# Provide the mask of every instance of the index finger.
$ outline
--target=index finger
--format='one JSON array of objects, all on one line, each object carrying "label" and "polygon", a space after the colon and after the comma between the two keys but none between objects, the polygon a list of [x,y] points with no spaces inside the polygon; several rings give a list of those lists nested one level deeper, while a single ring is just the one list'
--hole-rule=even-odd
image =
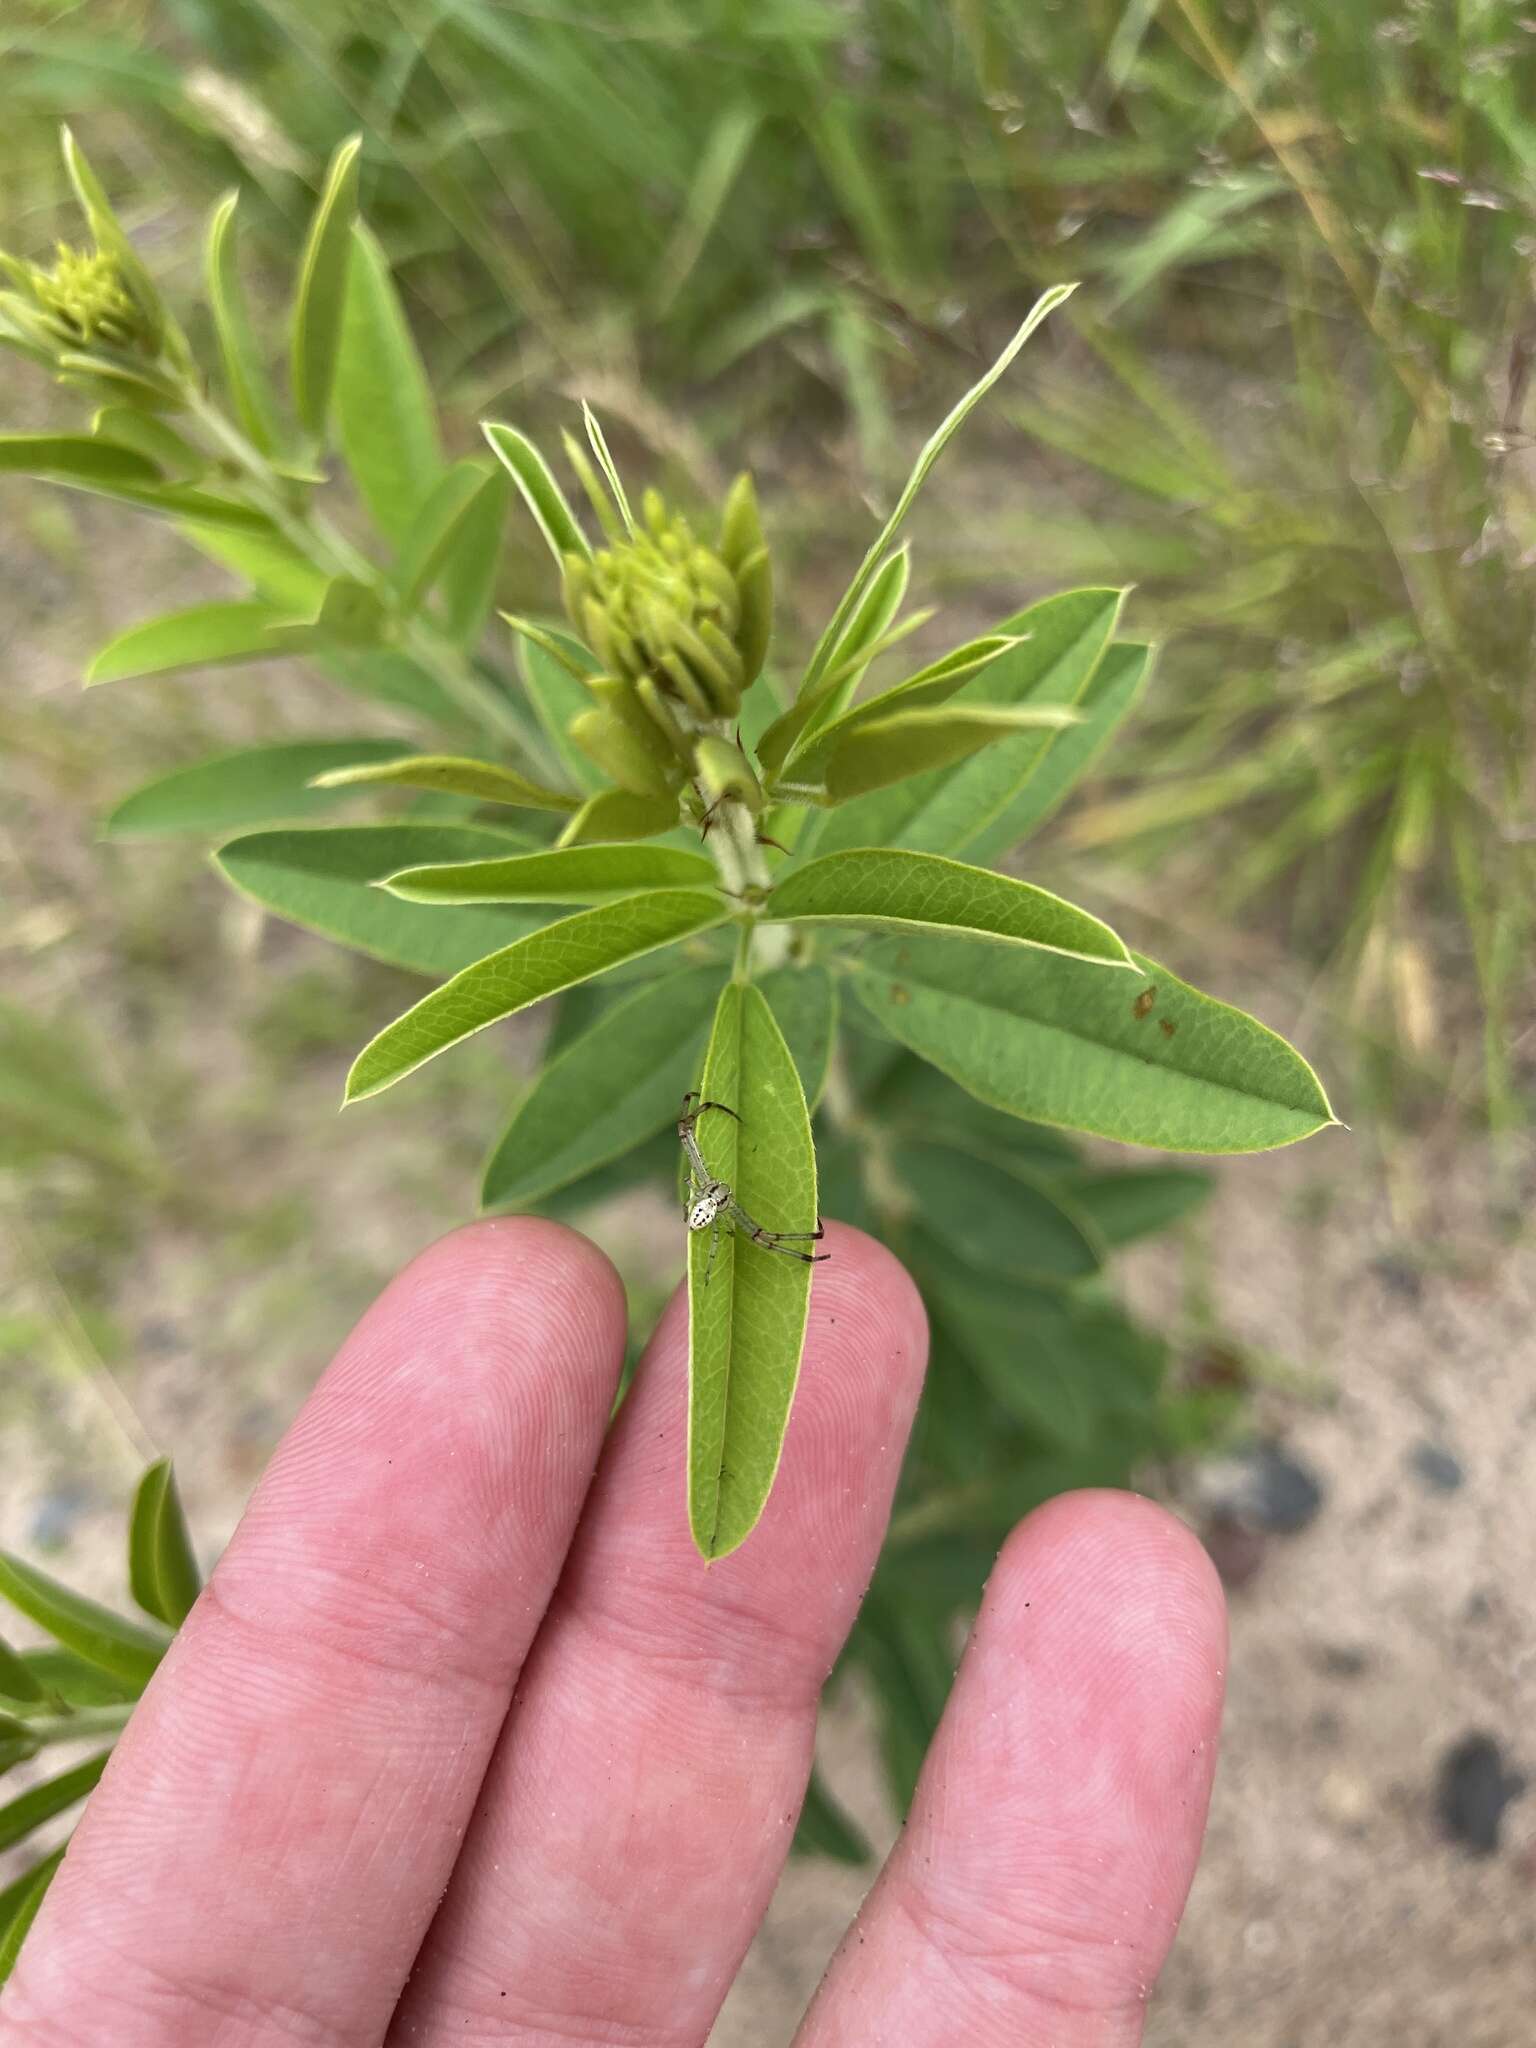
[{"label": "index finger", "polygon": [[53,2040],[153,2040],[167,2048],[220,2048],[278,2037],[341,2045],[378,2043],[453,1863],[518,1671],[554,1587],[600,1450],[625,1341],[624,1291],[603,1254],[563,1226],[526,1218],[493,1220],[454,1234],[418,1258],[363,1318],[283,1442],[226,1554],[147,1692],[84,1818],[0,2005],[0,2020]]}]

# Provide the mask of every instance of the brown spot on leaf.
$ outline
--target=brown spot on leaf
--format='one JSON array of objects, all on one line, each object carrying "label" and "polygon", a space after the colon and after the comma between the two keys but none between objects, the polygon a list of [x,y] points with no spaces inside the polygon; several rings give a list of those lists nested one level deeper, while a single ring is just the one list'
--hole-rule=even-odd
[{"label": "brown spot on leaf", "polygon": [[1176,1034],[1177,1025],[1174,1021],[1167,1018],[1159,1019],[1160,1028],[1165,1036],[1169,1038]]},{"label": "brown spot on leaf", "polygon": [[904,1006],[910,1002],[909,992],[899,984],[892,984],[889,993],[891,1002],[899,1006]]},{"label": "brown spot on leaf", "polygon": [[1152,985],[1142,991],[1132,1003],[1132,1015],[1138,1020],[1144,1019],[1152,1009],[1156,998],[1156,986]]}]

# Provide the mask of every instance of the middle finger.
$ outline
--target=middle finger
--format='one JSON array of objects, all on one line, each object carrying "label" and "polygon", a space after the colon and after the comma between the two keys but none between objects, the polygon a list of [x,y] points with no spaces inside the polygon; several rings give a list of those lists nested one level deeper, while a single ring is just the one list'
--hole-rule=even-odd
[{"label": "middle finger", "polygon": [[844,1228],[828,1235],[835,1257],[816,1273],[802,1378],[780,1476],[761,1524],[738,1554],[707,1567],[690,1544],[683,1499],[686,1308],[674,1299],[608,1448],[564,1576],[524,1671],[451,1886],[398,2012],[391,2043],[460,2043],[494,2027],[498,2042],[623,2038],[634,2047],[703,2041],[762,1914],[787,1851],[809,1769],[819,1691],[845,1637],[878,1553],[927,1353],[924,1311],[906,1272],[875,1242]]}]

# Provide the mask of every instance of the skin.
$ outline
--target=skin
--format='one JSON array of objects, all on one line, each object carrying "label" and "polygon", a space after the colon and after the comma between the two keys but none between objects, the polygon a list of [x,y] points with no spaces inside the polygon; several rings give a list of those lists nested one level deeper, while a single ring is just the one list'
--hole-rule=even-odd
[{"label": "skin", "polygon": [[[236,1535],[119,1745],[0,2002],[0,2048],[403,2048],[403,2043],[675,2048],[703,2042],[775,1886],[810,1766],[817,1697],[876,1560],[926,1357],[924,1312],[903,1268],[873,1240],[832,1225],[814,1288],[806,1359],[779,1480],[760,1528],[736,1555],[707,1567],[690,1547],[683,1508],[686,1309],[672,1302],[616,1426],[605,1425],[624,1350],[623,1289],[604,1256],[577,1234],[540,1219],[496,1219],[453,1234],[420,1256],[367,1313],[285,1437]],[[1200,1545],[1162,1509],[1128,1494],[1083,1493],[1054,1500],[1017,1527],[1000,1554],[906,1828],[803,2020],[798,2047],[1130,2048],[1178,1921],[1201,1843],[1220,1712],[1226,1633],[1220,1592]]]}]

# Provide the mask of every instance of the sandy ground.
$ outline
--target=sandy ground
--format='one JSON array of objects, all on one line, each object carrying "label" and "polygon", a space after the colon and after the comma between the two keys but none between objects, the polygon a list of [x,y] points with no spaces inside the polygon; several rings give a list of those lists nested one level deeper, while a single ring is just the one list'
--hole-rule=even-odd
[{"label": "sandy ground", "polygon": [[[1473,1730],[1495,1737],[1510,1768],[1536,1774],[1536,1265],[1529,1238],[1495,1226],[1479,1147],[1438,1136],[1392,1146],[1390,1183],[1370,1133],[1228,1166],[1202,1236],[1218,1315],[1271,1361],[1254,1420],[1316,1475],[1323,1505],[1299,1534],[1222,1543],[1234,1584],[1229,1721],[1206,1858],[1148,2033],[1156,2047],[1513,2048],[1528,2039],[1536,1976],[1536,1792],[1509,1807],[1498,1854],[1480,1859],[1446,1841],[1435,1819],[1435,1778],[1446,1749]],[[107,531],[97,513],[73,532],[45,523],[12,534],[0,594],[15,623],[6,823],[7,992],[80,1021],[167,1176],[152,1198],[70,1167],[0,1192],[0,1536],[95,1592],[120,1598],[119,1531],[128,1488],[149,1449],[175,1449],[203,1547],[216,1554],[281,1428],[356,1311],[402,1258],[469,1209],[487,1102],[510,1090],[527,1038],[485,1050],[386,1118],[361,1112],[340,1141],[330,1120],[346,1052],[410,985],[382,972],[358,974],[310,939],[249,923],[189,852],[106,854],[91,838],[91,809],[156,766],[172,707],[180,759],[271,725],[246,679],[80,708],[73,678],[101,625],[70,611],[81,554]],[[722,2048],[785,2040],[866,1880],[823,1864],[792,1867],[713,2039]],[[823,1743],[831,1781],[880,1840],[891,1834],[857,1701],[830,1710]],[[1126,1283],[1150,1312],[1188,1280],[1157,1247],[1127,1264]],[[140,609],[135,588],[169,589],[171,556],[150,539],[130,582],[107,596],[113,620]],[[1223,989],[1289,1030],[1303,1005],[1281,975]],[[1173,1503],[1204,1529],[1231,1476],[1219,1470],[1182,1476]],[[648,1231],[615,1221],[613,1246],[634,1281],[651,1281]],[[283,682],[280,709],[314,728],[308,692]],[[1425,1477],[1426,1446],[1457,1461],[1459,1484]],[[356,711],[330,703],[319,714],[329,729],[359,729]],[[1527,1156],[1516,1214],[1536,1182]],[[1306,1038],[1327,1067],[1326,1029]]]}]

